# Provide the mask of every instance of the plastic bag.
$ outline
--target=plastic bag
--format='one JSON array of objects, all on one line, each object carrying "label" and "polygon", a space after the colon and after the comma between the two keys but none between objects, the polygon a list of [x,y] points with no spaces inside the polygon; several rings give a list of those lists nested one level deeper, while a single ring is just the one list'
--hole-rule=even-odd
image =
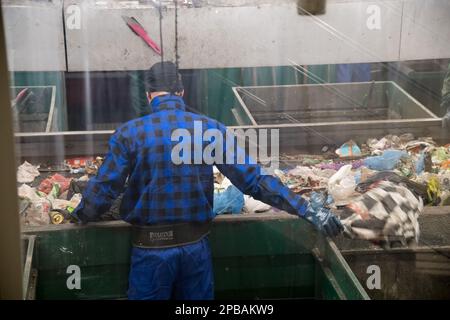
[{"label": "plastic bag", "polygon": [[54,185],[58,185],[59,186],[55,196],[56,196],[64,192],[69,189],[69,186],[72,179],[71,178],[67,178],[59,174],[54,174],[54,175],[42,181],[38,188],[38,190],[47,194],[50,194],[54,189]]},{"label": "plastic bag", "polygon": [[361,151],[358,145],[354,141],[350,140],[342,145],[339,149],[336,150],[336,154],[340,157],[348,157],[361,156]]},{"label": "plastic bag", "polygon": [[227,213],[237,214],[241,213],[244,205],[244,198],[243,193],[234,186],[230,184],[225,191],[221,192],[214,192],[214,200],[213,211],[215,215]]},{"label": "plastic bag", "polygon": [[21,198],[28,199],[31,201],[38,201],[40,198],[37,193],[37,191],[36,189],[29,186],[30,185],[22,184],[18,189],[18,196]]},{"label": "plastic bag", "polygon": [[49,214],[51,207],[50,201],[44,198],[40,198],[37,200],[32,202],[28,208],[25,212],[24,223],[30,225],[48,225],[50,222],[50,218]]},{"label": "plastic bag", "polygon": [[407,188],[397,183],[386,181],[381,181],[376,187],[368,189],[365,193],[356,198],[351,201],[342,212],[340,216],[344,229],[344,234],[354,239],[363,239],[385,243],[389,248],[392,243],[400,242],[405,245],[417,243],[420,232],[418,218],[423,211],[423,203],[422,198],[415,195]]},{"label": "plastic bag", "polygon": [[247,195],[244,195],[244,199],[245,203],[244,208],[243,208],[246,213],[258,213],[265,212],[271,209],[271,206],[266,204]]},{"label": "plastic bag", "polygon": [[425,160],[426,154],[423,152],[422,152],[417,160],[415,168],[416,168],[416,174],[418,174],[418,175],[424,172],[425,168]]},{"label": "plastic bag", "polygon": [[343,204],[354,192],[356,185],[355,179],[353,174],[351,170],[352,170],[352,165],[346,165],[341,168],[329,179],[328,184],[328,191],[335,201],[337,205]]},{"label": "plastic bag", "polygon": [[393,150],[385,150],[382,155],[366,158],[364,161],[364,165],[370,169],[374,170],[381,171],[393,170],[396,166],[402,157],[406,157],[409,155],[405,151]]},{"label": "plastic bag", "polygon": [[26,161],[23,164],[18,167],[17,174],[17,181],[20,183],[29,183],[33,182],[36,177],[40,175],[40,173],[37,168]]},{"label": "plastic bag", "polygon": [[436,163],[440,163],[449,159],[450,159],[450,155],[446,147],[438,147],[433,153],[433,159]]}]

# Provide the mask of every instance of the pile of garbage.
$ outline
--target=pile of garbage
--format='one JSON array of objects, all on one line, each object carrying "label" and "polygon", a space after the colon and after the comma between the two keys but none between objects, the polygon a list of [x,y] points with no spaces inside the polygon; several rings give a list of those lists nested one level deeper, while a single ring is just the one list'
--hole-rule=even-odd
[{"label": "pile of garbage", "polygon": [[18,167],[17,174],[19,205],[19,212],[22,225],[32,226],[67,223],[72,220],[71,213],[78,205],[82,198],[81,194],[86,186],[90,176],[95,175],[103,160],[102,158],[98,157],[94,159],[90,158],[80,158],[68,159],[61,164],[50,166],[45,164],[34,166],[26,161]]},{"label": "pile of garbage", "polygon": [[[352,238],[365,239],[385,245],[390,245],[396,241],[405,246],[418,241],[419,233],[418,216],[422,213],[424,206],[437,206],[450,205],[450,144],[439,146],[430,137],[416,138],[411,134],[404,134],[400,136],[388,135],[379,139],[370,139],[360,146],[353,141],[348,141],[331,153],[328,148],[324,154],[311,159],[311,155],[305,156],[309,165],[305,165],[302,156],[285,156],[280,160],[290,164],[290,168],[276,171],[275,174],[293,191],[306,197],[318,192],[326,193],[333,201],[328,205],[339,214],[347,235]],[[292,168],[293,161],[301,164]]]},{"label": "pile of garbage", "polygon": [[[450,144],[439,146],[430,137],[418,138],[409,133],[398,136],[388,135],[379,139],[370,139],[359,145],[354,141],[349,141],[337,148],[324,147],[321,155],[282,155],[280,163],[288,164],[281,170],[275,170],[275,175],[294,192],[308,198],[315,193],[325,193],[328,198],[333,200],[326,205],[338,212],[349,237],[384,242],[400,241],[404,245],[418,239],[419,233],[417,218],[423,210],[423,206],[435,206],[450,205]],[[20,213],[23,223],[27,225],[36,225],[57,224],[70,222],[70,214],[81,200],[81,194],[85,187],[90,176],[95,175],[103,160],[103,158],[68,158],[63,164],[50,166],[42,164],[36,167],[26,161],[18,168],[17,175],[20,203]],[[222,214],[259,213],[269,211],[271,207],[240,192],[230,181],[214,167],[214,214]],[[118,209],[120,202],[120,197],[102,220],[119,220]]]},{"label": "pile of garbage", "polygon": [[[327,190],[340,205],[345,205],[345,201],[349,199],[355,190],[357,184],[363,182],[368,178],[379,172],[388,171],[393,172],[409,181],[422,184],[430,191],[425,202],[431,205],[445,205],[449,202],[450,172],[450,144],[443,146],[438,146],[430,137],[416,138],[411,134],[404,134],[400,136],[388,135],[380,139],[370,139],[360,146],[353,141],[348,141],[334,151],[332,158],[328,149],[326,155],[310,156],[312,155],[282,155],[281,161],[289,164],[285,170],[276,170],[275,174],[289,187],[295,192],[301,194],[307,194],[313,191]],[[292,167],[293,162],[301,164]]]}]

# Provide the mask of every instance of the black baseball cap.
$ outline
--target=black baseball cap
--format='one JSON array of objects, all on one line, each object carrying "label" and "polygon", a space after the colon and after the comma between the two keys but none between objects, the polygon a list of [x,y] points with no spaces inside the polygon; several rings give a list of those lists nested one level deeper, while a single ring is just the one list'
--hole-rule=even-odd
[{"label": "black baseball cap", "polygon": [[146,88],[148,92],[166,91],[172,93],[180,92],[183,90],[183,86],[181,76],[178,71],[177,66],[173,63],[169,61],[155,63],[147,72],[146,79]]}]

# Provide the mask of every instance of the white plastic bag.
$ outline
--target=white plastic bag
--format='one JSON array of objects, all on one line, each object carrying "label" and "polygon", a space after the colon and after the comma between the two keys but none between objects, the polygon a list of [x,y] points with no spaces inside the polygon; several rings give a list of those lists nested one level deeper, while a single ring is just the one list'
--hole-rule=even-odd
[{"label": "white plastic bag", "polygon": [[37,201],[41,198],[37,195],[36,191],[37,192],[36,188],[33,188],[25,184],[22,184],[18,189],[18,196],[22,198],[28,199],[33,202],[33,201]]},{"label": "white plastic bag", "polygon": [[25,220],[25,224],[32,225],[46,225],[50,224],[50,218],[49,214],[51,206],[51,204],[46,198],[42,198],[38,201],[35,201],[31,203],[30,207],[27,209],[24,220]]},{"label": "white plastic bag", "polygon": [[17,174],[17,181],[20,183],[29,183],[33,182],[36,177],[40,175],[40,173],[36,167],[26,161],[23,164],[18,167]]},{"label": "white plastic bag", "polygon": [[244,205],[244,212],[249,213],[260,213],[265,212],[271,209],[271,206],[266,204],[247,195],[244,195],[245,204]]},{"label": "white plastic bag", "polygon": [[328,190],[331,195],[335,201],[336,205],[341,205],[345,204],[354,192],[356,185],[355,178],[351,170],[353,165],[345,165],[338,170],[328,181]]}]

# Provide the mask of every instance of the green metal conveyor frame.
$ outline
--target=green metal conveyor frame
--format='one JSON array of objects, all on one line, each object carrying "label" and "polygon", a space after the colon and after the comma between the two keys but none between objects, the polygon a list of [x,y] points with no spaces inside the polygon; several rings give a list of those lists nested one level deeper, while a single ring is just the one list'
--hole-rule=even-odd
[{"label": "green metal conveyor frame", "polygon": [[[215,294],[217,299],[231,298],[236,299],[369,299],[368,295],[360,284],[334,243],[318,234],[309,223],[285,213],[271,213],[269,214],[235,215],[223,215],[215,219],[210,237],[215,277]],[[126,297],[130,255],[130,227],[127,223],[119,221],[91,223],[85,226],[67,225],[53,225],[42,227],[27,227],[23,234],[36,236],[36,250],[34,263],[39,274],[37,284],[36,299],[120,299]],[[80,266],[81,276],[81,289],[68,289],[66,283],[69,276],[66,269],[71,265]]]}]

